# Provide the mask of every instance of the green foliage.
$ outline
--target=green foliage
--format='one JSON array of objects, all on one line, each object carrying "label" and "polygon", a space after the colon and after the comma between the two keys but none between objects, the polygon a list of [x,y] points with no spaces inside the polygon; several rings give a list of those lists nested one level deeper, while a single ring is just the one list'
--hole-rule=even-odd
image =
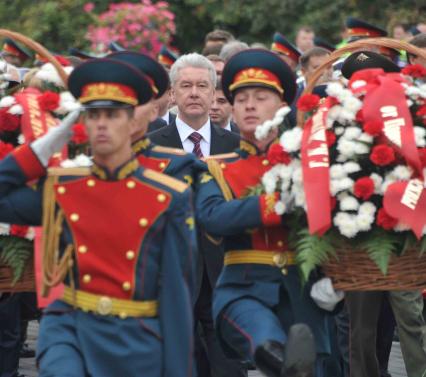
[{"label": "green foliage", "polygon": [[360,244],[359,248],[366,251],[379,268],[381,272],[385,275],[387,274],[388,266],[391,255],[401,249],[401,239],[398,234],[396,234],[377,228],[371,232],[365,240]]},{"label": "green foliage", "polygon": [[16,284],[17,281],[21,279],[27,263],[29,260],[33,252],[33,242],[27,239],[19,237],[11,236],[0,236],[0,262],[1,262],[11,267],[13,272],[13,278],[12,285]]},{"label": "green foliage", "polygon": [[312,270],[326,262],[327,262],[330,256],[336,257],[336,247],[338,244],[338,240],[333,232],[329,232],[322,236],[312,235],[309,233],[308,229],[303,229],[298,232],[297,233],[293,247],[296,252],[296,261],[299,267],[303,281],[307,281]]},{"label": "green foliage", "polygon": [[[345,18],[350,15],[359,17],[383,27],[387,27],[389,31],[396,22],[412,22],[424,20],[425,9],[424,0],[395,0],[391,2],[387,0],[336,0],[331,2],[324,0],[249,0],[242,2],[238,0],[169,0],[170,8],[176,15],[177,41],[179,48],[183,51],[193,51],[202,47],[205,34],[217,27],[228,30],[247,43],[262,42],[269,46],[273,32],[279,31],[293,41],[297,28],[303,25],[310,25],[318,34],[337,44],[341,39],[340,32]],[[91,0],[49,0],[41,1],[19,0],[2,0],[0,4],[0,19],[2,28],[18,31],[34,39],[53,51],[63,54],[70,47],[88,48],[89,44],[85,37],[88,25],[93,21],[90,14],[84,12],[83,6]],[[121,1],[93,0],[95,14],[99,14],[106,10],[110,3],[117,3]],[[127,0],[126,1],[139,4],[140,0]]]}]

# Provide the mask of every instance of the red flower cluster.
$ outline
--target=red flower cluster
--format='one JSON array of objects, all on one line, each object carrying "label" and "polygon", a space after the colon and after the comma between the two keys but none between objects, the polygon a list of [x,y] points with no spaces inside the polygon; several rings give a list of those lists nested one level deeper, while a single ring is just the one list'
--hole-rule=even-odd
[{"label": "red flower cluster", "polygon": [[318,107],[320,101],[320,97],[318,95],[312,94],[305,94],[298,99],[297,104],[297,108],[301,111],[308,112],[306,111],[311,111]]},{"label": "red flower cluster", "polygon": [[15,225],[11,225],[10,230],[10,235],[23,238],[27,235],[29,227],[27,226]]},{"label": "red flower cluster", "polygon": [[402,69],[402,72],[403,74],[411,76],[415,78],[421,78],[426,77],[426,68],[419,64],[415,64],[413,65],[408,65]]},{"label": "red flower cluster", "polygon": [[393,149],[393,148],[383,144],[379,144],[381,145],[374,146],[370,155],[370,160],[376,165],[381,166],[385,166],[390,164],[395,161],[395,153]]},{"label": "red flower cluster", "polygon": [[4,108],[0,109],[0,131],[3,132],[8,132],[17,130],[20,126],[20,116],[18,115],[12,114],[8,112],[9,108]]},{"label": "red flower cluster", "polygon": [[376,136],[380,135],[383,129],[383,124],[381,121],[375,120],[377,121],[369,121],[364,123],[363,126],[363,131],[372,136]]},{"label": "red flower cluster", "polygon": [[84,144],[88,142],[88,136],[87,134],[85,125],[81,123],[77,123],[72,127],[73,133],[73,137],[72,135],[71,141],[75,143],[76,144]]},{"label": "red flower cluster", "polygon": [[277,143],[275,143],[270,146],[267,153],[267,158],[271,164],[271,165],[275,165],[279,163],[281,163],[287,165],[290,163],[291,159],[289,153],[285,151],[281,145]]},{"label": "red flower cluster", "polygon": [[364,177],[357,179],[354,185],[354,195],[359,198],[362,198],[363,200],[367,200],[373,195],[374,191],[374,181],[369,177]]},{"label": "red flower cluster", "polygon": [[418,150],[419,152],[420,160],[422,164],[422,167],[425,168],[426,168],[426,148],[419,148]]},{"label": "red flower cluster", "polygon": [[41,110],[46,111],[52,111],[58,108],[60,102],[60,98],[59,94],[51,91],[46,91],[37,98]]},{"label": "red flower cluster", "polygon": [[386,230],[390,230],[396,226],[398,222],[398,220],[392,217],[386,212],[384,208],[380,208],[378,211],[376,221],[377,225],[381,227]]},{"label": "red flower cluster", "polygon": [[1,160],[5,157],[14,149],[13,145],[8,143],[4,143],[3,141],[0,141],[0,160]]},{"label": "red flower cluster", "polygon": [[326,130],[326,135],[327,143],[328,147],[330,147],[335,144],[336,140],[336,136],[334,132],[330,130]]}]

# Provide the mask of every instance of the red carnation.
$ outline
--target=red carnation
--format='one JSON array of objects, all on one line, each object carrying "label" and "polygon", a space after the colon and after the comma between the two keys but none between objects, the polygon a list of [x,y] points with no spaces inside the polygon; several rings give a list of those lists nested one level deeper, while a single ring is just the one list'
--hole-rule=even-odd
[{"label": "red carnation", "polygon": [[59,106],[60,98],[59,94],[51,91],[46,91],[37,98],[41,110],[46,111],[52,111],[58,108]]},{"label": "red carnation", "polygon": [[326,130],[326,135],[327,143],[328,147],[331,147],[336,141],[336,137],[335,133],[329,130]]},{"label": "red carnation", "polygon": [[383,69],[379,68],[372,68],[370,69],[366,69],[360,70],[356,72],[351,76],[349,84],[350,88],[352,86],[351,84],[356,81],[365,81],[366,83],[373,82],[377,82],[377,78],[379,75],[384,73]]},{"label": "red carnation", "polygon": [[11,225],[10,230],[10,235],[23,238],[27,235],[29,227],[27,226],[15,225]]},{"label": "red carnation", "polygon": [[12,114],[8,112],[9,108],[4,108],[0,109],[0,131],[3,132],[13,131],[17,130],[20,126],[20,116],[18,115]]},{"label": "red carnation", "polygon": [[12,144],[6,143],[5,143],[2,141],[0,141],[0,160],[7,156],[14,148]]},{"label": "red carnation", "polygon": [[384,208],[380,208],[378,211],[376,220],[376,224],[386,230],[390,230],[395,227],[398,223],[398,220],[392,217],[386,212]]},{"label": "red carnation", "polygon": [[361,123],[365,122],[364,121],[364,115],[362,109],[360,109],[357,113],[355,118],[356,122]]},{"label": "red carnation", "polygon": [[426,105],[423,105],[417,110],[416,115],[420,117],[426,117]]},{"label": "red carnation", "polygon": [[297,102],[297,107],[300,111],[304,111],[305,112],[314,110],[318,105],[320,101],[320,97],[318,95],[312,94],[304,94],[306,95],[301,96]]},{"label": "red carnation", "polygon": [[84,144],[88,142],[88,134],[87,134],[85,125],[81,123],[77,123],[72,127],[73,133],[73,137],[72,135],[71,141],[75,143],[76,144]]},{"label": "red carnation", "polygon": [[66,58],[62,56],[58,55],[54,57],[56,58],[56,60],[64,67],[71,66],[71,65],[70,61]]},{"label": "red carnation", "polygon": [[363,177],[356,180],[356,181],[354,185],[354,195],[359,198],[361,198],[364,200],[368,200],[374,192],[374,181],[369,177]]},{"label": "red carnation", "polygon": [[271,164],[271,165],[275,165],[279,163],[282,163],[286,165],[290,164],[291,158],[289,154],[289,153],[285,151],[281,145],[277,143],[275,143],[270,146],[267,153],[267,158]]},{"label": "red carnation", "polygon": [[395,153],[393,149],[386,145],[383,144],[373,147],[372,152],[370,155],[370,160],[376,165],[380,166],[384,166],[388,165],[394,161],[395,161]]},{"label": "red carnation", "polygon": [[413,65],[408,65],[402,69],[402,72],[403,74],[411,76],[415,78],[422,78],[426,76],[426,68],[419,64],[415,64]]},{"label": "red carnation", "polygon": [[368,121],[364,123],[363,128],[364,132],[365,132],[370,135],[375,136],[377,136],[381,134],[383,128],[383,124],[382,122],[377,120],[372,120],[374,121]]}]

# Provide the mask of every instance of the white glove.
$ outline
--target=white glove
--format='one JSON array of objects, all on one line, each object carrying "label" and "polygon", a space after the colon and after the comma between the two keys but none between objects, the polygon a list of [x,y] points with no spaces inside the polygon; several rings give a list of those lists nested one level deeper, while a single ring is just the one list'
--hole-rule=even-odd
[{"label": "white glove", "polygon": [[73,134],[72,127],[74,125],[80,114],[80,108],[69,113],[61,122],[58,126],[50,128],[46,134],[32,142],[30,146],[44,167],[47,167],[49,159],[56,153],[62,150],[63,146],[70,140]]},{"label": "white glove", "polygon": [[344,298],[344,291],[335,291],[333,287],[332,282],[330,278],[323,278],[313,284],[310,293],[310,295],[317,305],[324,310],[331,311],[335,308],[336,304]]}]

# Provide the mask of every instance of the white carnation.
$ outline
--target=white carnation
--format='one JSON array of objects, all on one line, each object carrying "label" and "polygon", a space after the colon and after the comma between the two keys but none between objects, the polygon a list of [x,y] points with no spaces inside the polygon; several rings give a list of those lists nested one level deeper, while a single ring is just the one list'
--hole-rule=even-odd
[{"label": "white carnation", "polygon": [[358,213],[364,215],[373,216],[373,218],[376,211],[376,206],[371,202],[364,202],[360,205]]},{"label": "white carnation", "polygon": [[84,167],[88,167],[92,166],[93,163],[91,158],[88,156],[84,154],[80,154],[76,156],[75,160],[77,164],[77,166]]},{"label": "white carnation", "polygon": [[406,95],[410,97],[415,98],[419,97],[421,93],[421,89],[420,89],[415,86],[408,86],[405,91]]},{"label": "white carnation", "polygon": [[370,149],[370,147],[369,146],[359,142],[356,142],[355,145],[355,154],[356,154],[360,155],[369,153]]},{"label": "white carnation", "polygon": [[5,223],[0,223],[0,235],[8,235],[10,231],[10,225]]},{"label": "white carnation", "polygon": [[266,194],[271,194],[275,191],[277,183],[277,178],[275,174],[271,173],[271,171],[267,171],[263,176],[261,180],[262,180],[262,185],[264,186]]},{"label": "white carnation", "polygon": [[17,140],[19,145],[23,145],[25,142],[25,138],[23,134],[19,134],[18,138]]},{"label": "white carnation", "polygon": [[330,178],[333,179],[339,179],[347,176],[347,174],[344,168],[344,165],[340,164],[335,164],[330,167]]},{"label": "white carnation", "polygon": [[412,169],[407,166],[401,165],[397,165],[390,174],[396,180],[409,180],[411,177],[412,173]]},{"label": "white carnation", "polygon": [[305,208],[305,205],[306,203],[304,190],[299,187],[298,186],[296,190],[294,186],[292,192],[294,198],[294,202],[297,207],[300,207]]},{"label": "white carnation", "polygon": [[289,112],[290,114],[291,108],[288,106],[286,106],[281,108],[277,111],[276,116],[278,116],[284,118]]},{"label": "white carnation", "polygon": [[24,111],[23,110],[22,106],[18,104],[14,104],[8,111],[8,113],[15,115],[22,115]]},{"label": "white carnation", "polygon": [[292,178],[293,182],[297,184],[298,183],[300,183],[300,185],[303,181],[303,176],[302,169],[300,168],[298,168],[293,171]]},{"label": "white carnation", "polygon": [[349,111],[355,114],[360,110],[362,106],[362,102],[357,98],[353,96],[348,96],[343,102],[343,106]]},{"label": "white carnation", "polygon": [[344,132],[345,128],[343,127],[336,127],[334,130],[335,134],[338,136],[342,135]]},{"label": "white carnation", "polygon": [[285,150],[286,151],[290,153],[299,151],[301,147],[301,144],[303,132],[302,128],[298,127],[294,127],[294,128],[290,130],[283,133],[280,138],[280,143]]},{"label": "white carnation", "polygon": [[415,126],[417,127],[414,127],[415,140],[417,147],[425,147],[426,145],[426,139],[425,141],[426,132],[425,128]]},{"label": "white carnation", "polygon": [[371,179],[373,180],[375,189],[375,193],[380,193],[380,189],[383,182],[383,178],[379,175],[375,173],[372,173],[370,176]]},{"label": "white carnation", "polygon": [[340,204],[340,209],[343,211],[354,211],[358,210],[359,206],[357,199],[352,196],[346,195],[348,196],[344,196],[341,200],[339,196]]},{"label": "white carnation", "polygon": [[343,156],[349,158],[353,157],[355,154],[357,143],[354,142],[343,138],[340,138],[338,142],[337,149],[340,153]]},{"label": "white carnation", "polygon": [[335,226],[338,227],[339,230],[341,234],[349,238],[353,238],[358,232],[359,231],[356,220],[356,216],[354,215],[349,214],[341,212],[338,212],[333,221]]},{"label": "white carnation", "polygon": [[35,231],[33,227],[29,227],[29,228],[26,235],[25,236],[26,239],[30,240],[34,240],[35,236]]},{"label": "white carnation", "polygon": [[347,127],[344,132],[343,137],[349,140],[353,140],[358,139],[361,135],[362,134],[362,130],[360,128],[356,127]]},{"label": "white carnation", "polygon": [[274,211],[279,215],[283,215],[285,213],[286,207],[284,203],[280,201],[279,201],[275,204],[274,209]]},{"label": "white carnation", "polygon": [[343,87],[340,83],[336,82],[331,82],[333,83],[328,84],[326,89],[326,93],[330,96],[338,98],[340,94],[344,89]]},{"label": "white carnation", "polygon": [[370,145],[373,141],[373,136],[363,132],[359,138],[358,137],[358,141],[366,143],[370,143]]},{"label": "white carnation", "polygon": [[12,96],[4,96],[0,101],[0,108],[2,108],[9,107],[15,104],[16,104],[16,99]]},{"label": "white carnation", "polygon": [[351,161],[344,164],[343,163],[343,168],[346,174],[344,175],[350,174],[361,171],[361,168],[359,164]]},{"label": "white carnation", "polygon": [[358,228],[361,231],[367,231],[371,229],[371,227],[374,222],[374,216],[372,216],[368,214],[362,213],[360,213],[356,216],[356,220]]},{"label": "white carnation", "polygon": [[345,177],[339,181],[339,185],[340,191],[348,190],[352,188],[354,184],[354,181],[351,179],[347,177]]}]

